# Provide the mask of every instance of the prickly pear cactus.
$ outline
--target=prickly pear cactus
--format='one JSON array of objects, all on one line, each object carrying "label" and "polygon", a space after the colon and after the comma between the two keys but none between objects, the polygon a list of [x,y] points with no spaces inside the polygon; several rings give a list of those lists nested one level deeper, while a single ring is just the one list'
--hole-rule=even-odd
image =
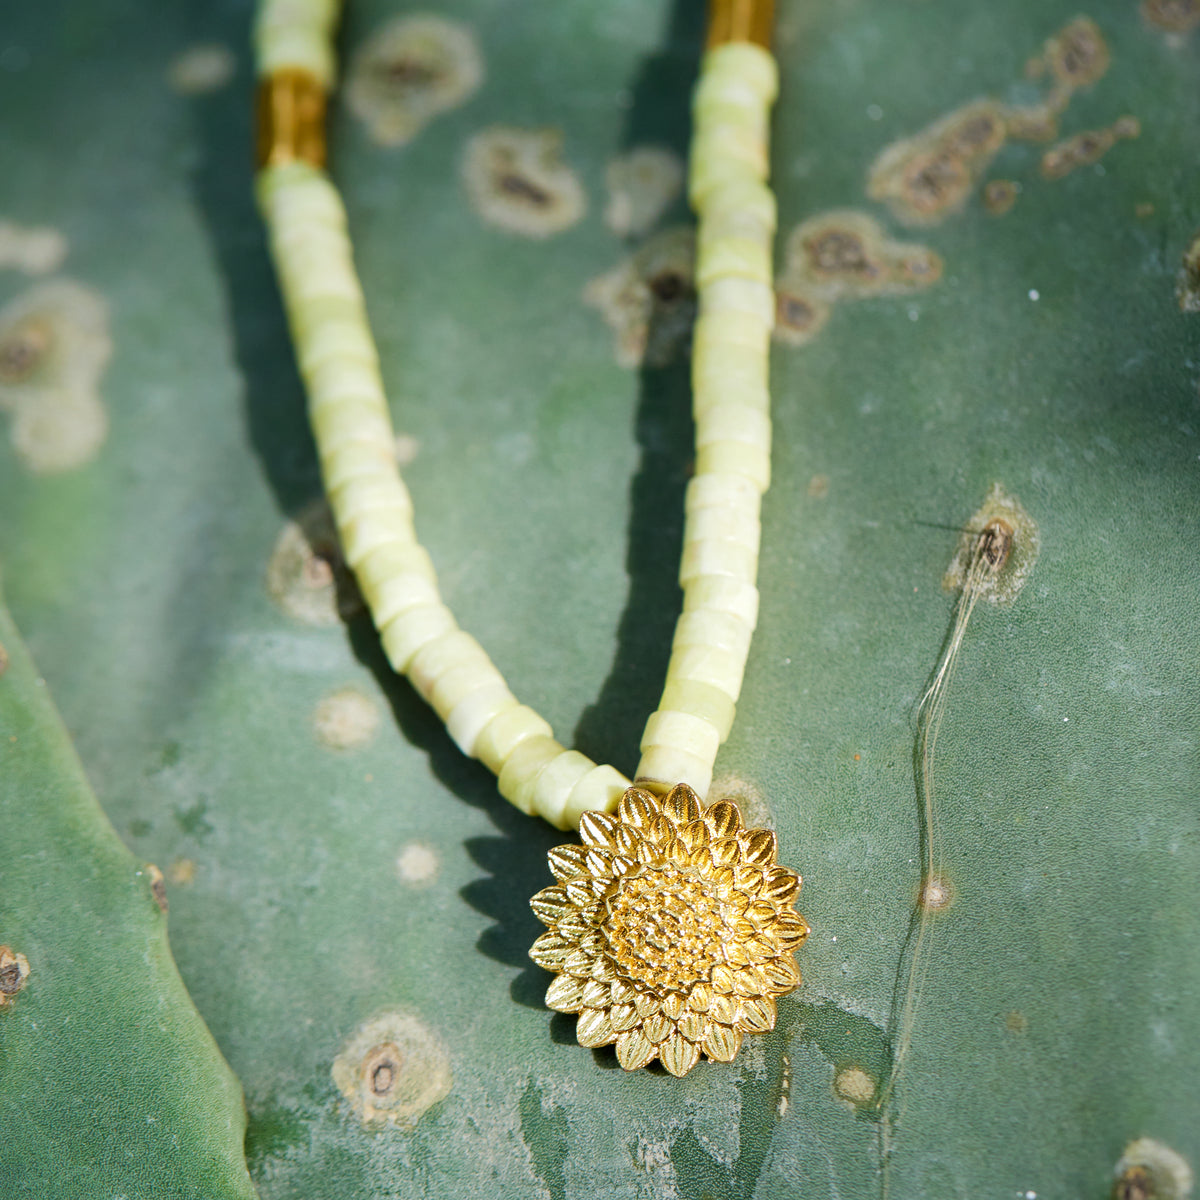
[{"label": "prickly pear cactus", "polygon": [[[548,978],[525,955],[539,929],[526,898],[550,881],[543,855],[562,838],[510,809],[382,659],[328,528],[288,340],[251,195],[249,3],[236,0],[178,10],[101,0],[14,13],[0,48],[0,84],[9,132],[0,238],[0,548],[10,601],[125,854],[93,812],[70,820],[86,794],[23,657],[14,654],[4,712],[39,728],[5,787],[44,800],[4,811],[0,980],[27,980],[0,1008],[1,1163],[13,1195],[85,1195],[78,1163],[97,1163],[95,1195],[245,1195],[229,1145],[239,1122],[226,1076],[172,980],[142,862],[162,868],[179,974],[246,1095],[245,1163],[261,1198],[396,1196],[901,1197],[1185,1196],[1199,1155],[1200,975],[1193,892],[1200,861],[1196,737],[1197,320],[1200,10],[1186,0],[1022,1],[1008,5],[783,2],[774,161],[780,215],[774,481],[765,503],[759,629],[716,788],[777,829],[786,861],[804,874],[804,987],[733,1065],[627,1075],[542,1005]],[[354,0],[343,33],[345,84],[331,134],[418,520],[450,605],[563,739],[628,771],[667,663],[690,442],[687,384],[692,244],[679,188],[701,32],[699,5],[656,3],[407,6]],[[1013,529],[1013,557],[981,583],[959,538],[1001,518]],[[106,928],[135,965],[69,958]],[[62,881],[52,896],[22,882],[43,868]],[[64,1032],[47,1054],[44,1011]]]}]

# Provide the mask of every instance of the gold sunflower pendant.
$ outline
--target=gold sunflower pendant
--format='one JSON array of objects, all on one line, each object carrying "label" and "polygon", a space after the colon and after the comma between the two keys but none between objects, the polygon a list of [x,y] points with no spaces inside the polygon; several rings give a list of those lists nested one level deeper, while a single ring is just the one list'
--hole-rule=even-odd
[{"label": "gold sunflower pendant", "polygon": [[545,997],[549,1008],[578,1015],[577,1040],[586,1047],[614,1044],[621,1067],[634,1071],[658,1058],[671,1075],[684,1076],[704,1053],[710,1060],[729,1061],[737,1056],[744,1034],[770,1031],[776,1022],[776,999],[797,989],[801,979],[793,957],[810,929],[792,905],[802,883],[796,872],[776,864],[776,835],[767,829],[744,829],[737,805],[725,799],[702,809],[696,792],[681,783],[662,799],[636,786],[626,790],[615,815],[586,811],[579,826],[584,845],[563,845],[549,852],[549,865],[558,882],[531,898],[533,911],[549,928],[529,950],[535,963],[557,974]]}]

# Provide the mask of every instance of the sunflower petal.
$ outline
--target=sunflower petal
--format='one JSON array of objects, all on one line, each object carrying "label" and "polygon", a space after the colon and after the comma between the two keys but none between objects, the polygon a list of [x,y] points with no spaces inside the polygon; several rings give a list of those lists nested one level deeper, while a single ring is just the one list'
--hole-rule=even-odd
[{"label": "sunflower petal", "polygon": [[686,867],[689,862],[689,852],[683,841],[678,838],[673,838],[663,848],[662,855],[665,860],[681,867]]},{"label": "sunflower petal", "polygon": [[742,1042],[742,1034],[740,1030],[724,1024],[710,1023],[703,1041],[704,1052],[712,1060],[725,1062],[732,1061],[737,1054]]},{"label": "sunflower petal", "polygon": [[736,838],[725,838],[712,841],[709,847],[709,852],[714,867],[719,868],[730,866],[736,862],[741,852],[741,846]]},{"label": "sunflower petal", "polygon": [[585,875],[584,860],[587,848],[579,845],[565,845],[549,850],[548,859],[550,869],[557,879],[565,882]]},{"label": "sunflower petal", "polygon": [[[611,868],[614,879],[627,874],[632,871],[637,864],[636,860],[625,855],[616,855],[612,861]],[[639,838],[638,847],[642,844]]]},{"label": "sunflower petal", "polygon": [[768,901],[759,900],[751,903],[746,910],[746,917],[757,926],[761,927],[774,920],[777,914],[776,907]]},{"label": "sunflower petal", "polygon": [[676,1021],[685,1009],[685,997],[679,992],[669,992],[662,999],[661,1005],[662,1011],[667,1017]]},{"label": "sunflower petal", "polygon": [[675,1031],[659,1049],[659,1055],[664,1067],[672,1075],[678,1077],[685,1075],[698,1061],[700,1048],[682,1035],[679,1031]]},{"label": "sunflower petal", "polygon": [[735,993],[743,997],[756,997],[766,995],[770,989],[767,981],[762,972],[753,967],[744,967],[735,973]]},{"label": "sunflower petal", "polygon": [[802,881],[800,875],[785,867],[774,867],[766,873],[760,894],[762,898],[773,902],[779,906],[793,902],[801,889]]},{"label": "sunflower petal", "polygon": [[661,1003],[655,994],[648,992],[640,992],[637,997],[635,1003],[639,1017],[646,1019],[661,1013]]},{"label": "sunflower petal", "polygon": [[609,984],[615,982],[618,977],[615,965],[607,954],[598,954],[595,959],[591,974],[594,979]]},{"label": "sunflower petal", "polygon": [[762,964],[761,968],[774,993],[783,994],[796,988],[801,982],[800,973],[792,957],[788,954],[770,960]]},{"label": "sunflower petal", "polygon": [[584,859],[585,869],[595,880],[606,880],[611,876],[612,850],[605,847],[589,847]]},{"label": "sunflower petal", "polygon": [[740,1006],[736,998],[730,995],[717,993],[713,997],[708,1014],[711,1019],[722,1024],[734,1025],[739,1015]]},{"label": "sunflower petal", "polygon": [[701,981],[694,985],[688,998],[688,1007],[697,1012],[703,1012],[707,1011],[712,1001],[713,991],[711,985],[707,982]]},{"label": "sunflower petal", "polygon": [[753,997],[742,1000],[741,1012],[738,1024],[744,1031],[754,1033],[764,1033],[774,1028],[776,1020],[776,1006],[774,1000],[769,997]]},{"label": "sunflower petal", "polygon": [[582,992],[583,1006],[594,1008],[607,1008],[611,1003],[611,986],[595,979],[591,979],[585,982]]},{"label": "sunflower petal", "polygon": [[727,800],[721,800],[707,807],[703,818],[711,833],[712,839],[721,839],[735,835],[741,829],[741,814],[736,804]]},{"label": "sunflower petal", "polygon": [[635,1070],[645,1066],[656,1057],[658,1051],[656,1046],[647,1039],[639,1027],[620,1034],[616,1044],[616,1053],[621,1066],[626,1070]]},{"label": "sunflower petal", "polygon": [[744,856],[746,862],[762,867],[774,865],[777,853],[777,840],[774,832],[766,829],[755,829],[748,832],[745,836],[745,845]]},{"label": "sunflower petal", "polygon": [[633,1004],[638,993],[632,985],[623,979],[618,979],[611,986],[612,1003],[617,1004]]},{"label": "sunflower petal", "polygon": [[802,917],[795,913],[789,911],[780,915],[769,931],[769,935],[773,938],[785,949],[789,951],[796,949],[805,941],[810,931],[809,927]]},{"label": "sunflower petal", "polygon": [[630,1029],[639,1023],[635,1005],[631,1004],[613,1005],[609,1010],[609,1018],[614,1030],[620,1033]]},{"label": "sunflower petal", "polygon": [[538,936],[529,951],[529,956],[537,965],[549,970],[560,970],[569,957],[575,952],[575,941],[561,937],[557,932],[551,931]]},{"label": "sunflower petal", "polygon": [[712,970],[711,982],[715,992],[721,994],[728,994],[733,992],[735,985],[735,976],[730,967],[724,964],[719,964]]},{"label": "sunflower petal", "polygon": [[677,1023],[679,1031],[689,1040],[693,1042],[701,1042],[705,1032],[707,1020],[703,1013],[687,1011],[679,1019]]},{"label": "sunflower petal", "polygon": [[674,1026],[673,1022],[661,1012],[644,1020],[642,1024],[643,1031],[648,1039],[655,1044],[662,1042],[670,1033]]},{"label": "sunflower petal", "polygon": [[737,889],[750,895],[756,895],[761,887],[764,879],[763,872],[756,866],[744,864],[739,864],[735,870],[734,885]]},{"label": "sunflower petal", "polygon": [[595,1048],[608,1044],[616,1040],[617,1035],[610,1022],[606,1009],[583,1008],[579,1015],[576,1030],[577,1041],[584,1046]]},{"label": "sunflower petal", "polygon": [[571,975],[559,974],[547,990],[545,1001],[548,1008],[563,1012],[578,1012],[583,1006],[584,981]]},{"label": "sunflower petal", "polygon": [[636,788],[631,788],[626,790],[618,806],[617,815],[620,821],[640,829],[646,826],[660,812],[657,800],[649,792]]},{"label": "sunflower petal", "polygon": [[585,978],[591,975],[596,961],[596,955],[592,952],[582,948],[578,948],[566,958],[560,969],[570,975]]},{"label": "sunflower petal", "polygon": [[560,886],[554,886],[543,889],[530,899],[531,908],[540,921],[551,927],[572,911],[574,907],[568,899],[565,889]]},{"label": "sunflower petal", "polygon": [[601,811],[589,810],[583,813],[580,818],[579,830],[582,841],[589,846],[611,849],[615,846],[615,834],[618,827],[618,820],[612,815]]},{"label": "sunflower petal", "polygon": [[675,786],[662,801],[663,812],[678,826],[700,819],[702,814],[698,796],[692,788],[682,783]]},{"label": "sunflower petal", "polygon": [[702,847],[708,842],[709,838],[707,827],[702,820],[695,820],[682,825],[679,829],[679,838],[691,853]]},{"label": "sunflower petal", "polygon": [[735,968],[746,966],[750,961],[750,956],[744,940],[740,937],[725,943],[723,951],[726,962],[731,966]]},{"label": "sunflower petal", "polygon": [[614,844],[618,854],[628,857],[632,857],[641,841],[640,835],[636,829],[629,825],[619,824],[616,830]]},{"label": "sunflower petal", "polygon": [[593,901],[594,897],[591,886],[593,881],[588,878],[574,878],[567,882],[564,889],[566,896],[570,903],[580,908],[587,906]]},{"label": "sunflower petal", "polygon": [[649,842],[658,847],[665,847],[675,836],[676,830],[674,825],[666,816],[659,814],[650,821],[642,832],[642,836]]}]

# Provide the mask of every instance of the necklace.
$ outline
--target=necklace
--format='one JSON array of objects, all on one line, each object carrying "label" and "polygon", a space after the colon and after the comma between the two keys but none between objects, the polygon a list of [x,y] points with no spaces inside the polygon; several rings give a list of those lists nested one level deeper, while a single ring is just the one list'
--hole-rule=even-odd
[{"label": "necklace", "polygon": [[332,40],[341,0],[262,0],[256,34],[261,81],[258,191],[305,386],[323,478],[347,563],[354,572],[390,662],[438,712],[456,745],[496,773],[500,793],[523,812],[580,832],[584,844],[558,847],[548,857],[555,881],[530,902],[548,928],[530,950],[534,961],[556,974],[545,999],[551,1008],[578,1014],[577,1040],[586,1047],[614,1044],[620,1065],[632,1071],[658,1058],[672,1075],[683,1076],[704,1053],[710,1060],[731,1061],[747,1033],[766,1032],[775,1024],[775,1001],[801,983],[793,956],[809,929],[793,907],[801,877],[777,864],[774,832],[744,827],[737,805],[723,799],[704,807],[717,749],[730,731],[756,617],[760,501],[769,481],[768,347],[775,307],[771,265],[776,203],[768,185],[768,115],[777,90],[777,65],[768,50],[772,0],[711,0],[708,44],[695,94],[688,192],[699,219],[695,276],[699,302],[693,340],[695,472],[687,491],[680,581],[684,595],[661,703],[646,723],[635,781],[556,742],[548,722],[516,699],[480,644],[460,627],[440,598],[432,562],[415,537],[412,502],[396,468],[392,427],[339,194],[325,171],[324,106],[336,72]]}]

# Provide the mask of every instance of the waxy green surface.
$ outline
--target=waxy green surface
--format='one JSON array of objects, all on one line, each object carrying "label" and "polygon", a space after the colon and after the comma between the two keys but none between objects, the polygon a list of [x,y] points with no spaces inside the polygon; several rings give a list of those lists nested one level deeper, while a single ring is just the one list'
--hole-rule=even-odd
[{"label": "waxy green surface", "polygon": [[[1200,865],[1195,511],[1200,492],[1199,324],[1177,309],[1174,275],[1200,219],[1200,31],[1169,39],[1125,0],[1086,6],[1113,51],[1111,69],[1063,113],[1063,136],[1137,115],[1143,133],[1058,182],[1039,176],[1040,146],[1010,142],[984,176],[1022,183],[1012,212],[989,216],[976,194],[961,213],[913,230],[864,196],[876,153],[979,95],[1036,99],[1023,65],[1080,7],[1055,0],[971,9],[949,1],[783,4],[774,163],[782,232],[826,208],[859,208],[943,257],[943,278],[918,294],[841,304],[810,346],[774,351],[775,480],[764,504],[761,615],[735,729],[717,764],[765,795],[814,934],[800,956],[806,986],[733,1066],[629,1076],[573,1041],[573,1021],[542,1008],[547,977],[525,958],[538,927],[526,898],[549,881],[543,855],[561,836],[510,809],[403,682],[389,677],[367,621],[317,628],[289,619],[266,594],[265,567],[284,520],[320,491],[298,383],[250,189],[249,5],[104,2],[17,13],[0,45],[5,219],[60,228],[71,244],[63,270],[108,300],[115,351],[102,383],[112,431],[94,462],[68,475],[36,478],[0,444],[0,550],[9,602],[127,857],[94,814],[66,823],[62,796],[86,808],[84,784],[23,658],[0,681],[7,709],[43,731],[3,786],[34,802],[4,809],[4,871],[0,940],[26,952],[36,973],[0,1022],[0,1097],[4,1164],[32,1196],[238,1195],[230,1088],[173,980],[138,862],[156,862],[169,877],[171,949],[191,996],[246,1093],[248,1169],[263,1200],[408,1196],[853,1198],[881,1194],[879,1119],[834,1095],[838,1070],[886,1070],[895,981],[917,882],[918,832],[912,761],[915,706],[940,651],[955,603],[939,586],[962,524],[1000,480],[1040,525],[1042,554],[1012,607],[978,605],[951,689],[937,760],[943,853],[956,901],[936,922],[910,1059],[891,1113],[890,1195],[908,1198],[1105,1196],[1123,1146],[1148,1135],[1200,1166],[1200,975],[1193,887]],[[632,2],[521,7],[479,0],[440,6],[476,29],[487,69],[481,91],[400,150],[374,146],[357,120],[334,113],[333,149],[399,430],[418,442],[407,476],[448,603],[563,740],[628,772],[659,689],[679,598],[674,583],[690,445],[685,364],[637,373],[615,365],[611,334],[580,293],[631,250],[603,227],[605,163],[624,147],[654,141],[683,150],[701,33],[692,7]],[[581,223],[541,243],[487,228],[467,205],[458,162],[468,136],[490,123],[558,127],[590,199]],[[416,1016],[447,1048],[454,1084],[411,1130],[365,1130],[330,1078],[331,1062],[361,1022],[393,1008]],[[139,936],[155,946],[136,974],[88,987],[78,962],[61,990],[21,939],[90,943],[102,918],[125,954]],[[334,752],[314,736],[313,709],[345,685],[371,696],[383,719],[368,746]],[[228,88],[185,100],[167,86],[167,64],[186,47],[213,40],[234,48],[239,68]],[[52,904],[18,872],[78,865],[90,845],[101,899],[69,872]],[[47,1054],[37,1005],[74,1024],[71,1058]],[[345,50],[398,8],[366,0],[349,9]],[[396,859],[413,842],[437,855],[432,879],[405,881]],[[112,1135],[143,1112],[163,1113],[155,1134]],[[0,302],[31,285],[3,271]],[[172,1153],[125,1158],[169,1135]]]}]

